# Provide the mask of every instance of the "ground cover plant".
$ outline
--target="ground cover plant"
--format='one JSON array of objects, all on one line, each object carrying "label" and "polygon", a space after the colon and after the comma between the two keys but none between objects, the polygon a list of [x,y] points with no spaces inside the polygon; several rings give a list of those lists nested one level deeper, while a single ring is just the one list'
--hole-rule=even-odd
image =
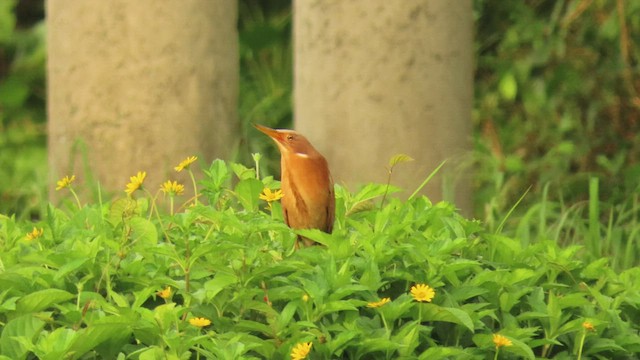
[{"label": "ground cover plant", "polygon": [[[195,359],[199,358],[394,359],[577,358],[630,359],[640,353],[640,268],[616,273],[603,258],[591,261],[580,246],[561,247],[551,240],[523,246],[520,240],[487,230],[480,222],[463,218],[450,203],[432,203],[424,196],[415,196],[404,202],[390,197],[382,205],[380,200],[392,186],[369,184],[353,194],[338,185],[336,227],[332,235],[310,230],[300,232],[323,245],[293,251],[295,233],[283,223],[279,205],[278,182],[242,165],[217,160],[205,169],[206,178],[196,184],[196,194],[185,194],[183,185],[168,179],[159,190],[144,188],[145,171],[132,176],[121,198],[102,203],[81,204],[74,194],[80,185],[71,174],[58,182],[57,188],[69,195],[62,207],[48,206],[46,217],[35,223],[2,215],[0,223],[0,359]],[[191,156],[175,169],[190,172],[198,162]]]}]

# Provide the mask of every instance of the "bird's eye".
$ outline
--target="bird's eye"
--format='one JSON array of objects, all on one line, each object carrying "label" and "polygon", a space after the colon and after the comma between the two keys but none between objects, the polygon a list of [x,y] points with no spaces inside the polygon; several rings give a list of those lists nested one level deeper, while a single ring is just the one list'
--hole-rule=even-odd
[{"label": "bird's eye", "polygon": [[288,140],[286,141],[292,141],[294,140],[294,136],[292,135],[287,135],[286,139]]}]

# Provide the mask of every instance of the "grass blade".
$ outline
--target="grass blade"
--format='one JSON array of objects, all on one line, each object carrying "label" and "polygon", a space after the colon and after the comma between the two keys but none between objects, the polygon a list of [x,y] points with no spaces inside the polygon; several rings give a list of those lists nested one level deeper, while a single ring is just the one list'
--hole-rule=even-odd
[{"label": "grass blade", "polygon": [[445,160],[436,168],[432,171],[429,175],[421,184],[411,195],[408,199],[409,200],[413,199],[422,189],[437,173],[440,169],[446,162],[446,160]]}]

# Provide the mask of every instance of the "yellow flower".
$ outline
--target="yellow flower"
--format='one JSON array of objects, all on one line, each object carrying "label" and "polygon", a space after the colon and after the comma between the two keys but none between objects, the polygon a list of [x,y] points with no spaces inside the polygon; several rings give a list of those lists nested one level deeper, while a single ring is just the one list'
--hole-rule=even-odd
[{"label": "yellow flower", "polygon": [[434,289],[429,286],[425,284],[417,284],[410,289],[411,293],[415,300],[421,302],[431,302],[435,295]]},{"label": "yellow flower", "polygon": [[165,299],[171,298],[170,297],[172,292],[171,287],[167,286],[166,288],[162,290],[157,292],[157,295],[162,298]]},{"label": "yellow flower", "polygon": [[75,180],[75,175],[70,176],[72,177],[66,176],[55,183],[57,184],[56,191],[57,191],[70,186]]},{"label": "yellow flower", "polygon": [[391,301],[390,298],[383,298],[379,301],[375,302],[369,302],[367,305],[368,308],[378,308],[390,302]]},{"label": "yellow flower", "polygon": [[278,190],[274,191],[268,188],[264,188],[262,193],[259,196],[259,198],[268,202],[271,202],[276,201],[282,198],[283,196],[282,190]]},{"label": "yellow flower", "polygon": [[586,321],[582,323],[582,326],[585,330],[590,331],[595,331],[595,327],[594,327],[593,323],[589,322],[590,321]]},{"label": "yellow flower", "polygon": [[307,343],[299,343],[295,345],[291,352],[291,360],[305,360],[310,351],[312,346],[312,345],[311,341]]},{"label": "yellow flower", "polygon": [[168,180],[161,185],[161,189],[166,195],[167,193],[172,196],[177,195],[182,195],[185,189],[184,185],[180,184],[176,181],[172,181],[174,182]]},{"label": "yellow flower", "polygon": [[310,298],[308,294],[305,293],[302,297],[302,299],[304,302],[308,302]]},{"label": "yellow flower", "polygon": [[177,172],[180,172],[185,169],[188,169],[191,164],[195,162],[198,158],[195,156],[191,156],[189,157],[188,157],[178,164],[179,165],[174,168]]},{"label": "yellow flower", "polygon": [[130,177],[130,182],[126,186],[125,192],[129,195],[130,195],[134,192],[142,187],[144,180],[146,176],[146,172],[142,171],[137,173],[137,175],[133,176]]},{"label": "yellow flower", "polygon": [[493,343],[495,344],[496,348],[500,348],[504,346],[512,346],[512,344],[511,340],[510,340],[504,336],[497,334],[493,334]]},{"label": "yellow flower", "polygon": [[211,321],[209,319],[200,317],[197,317],[189,319],[189,323],[193,326],[200,327],[205,327],[211,325]]},{"label": "yellow flower", "polygon": [[41,228],[39,229],[35,227],[34,226],[33,230],[26,235],[27,239],[27,240],[32,241],[43,236],[43,229]]}]

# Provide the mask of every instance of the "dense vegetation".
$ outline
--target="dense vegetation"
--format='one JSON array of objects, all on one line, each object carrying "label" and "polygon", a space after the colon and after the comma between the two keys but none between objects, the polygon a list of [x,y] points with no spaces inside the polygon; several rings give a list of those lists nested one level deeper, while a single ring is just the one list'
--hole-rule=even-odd
[{"label": "dense vegetation", "polygon": [[300,232],[324,245],[294,251],[294,234],[283,223],[277,196],[265,196],[263,189],[280,186],[270,177],[260,178],[253,169],[217,160],[207,169],[198,202],[181,187],[170,182],[163,185],[164,196],[154,195],[144,187],[144,173],[133,176],[127,188],[131,195],[103,204],[83,205],[74,200],[75,184],[70,177],[59,182],[60,191],[70,192],[68,205],[62,208],[48,207],[46,220],[32,225],[33,229],[6,216],[0,218],[2,244],[0,282],[1,359],[25,359],[30,353],[42,359],[133,359],[246,358],[285,359],[296,345],[312,344],[311,358],[382,359],[483,359],[500,354],[502,358],[544,358],[573,359],[582,356],[623,359],[640,352],[640,337],[637,326],[640,315],[640,267],[617,274],[608,267],[606,258],[593,261],[578,261],[579,247],[562,248],[551,240],[523,246],[521,240],[486,231],[479,222],[463,219],[449,203],[432,204],[422,196],[403,202],[393,199],[384,207],[362,206],[384,195],[387,185],[369,185],[354,195],[337,186],[337,226],[331,236],[312,229]]},{"label": "dense vegetation", "polygon": [[[312,343],[309,358],[451,358],[462,359],[507,358],[635,358],[640,351],[639,190],[640,48],[634,35],[640,33],[640,3],[631,1],[473,1],[476,18],[475,150],[467,164],[476,171],[476,221],[462,218],[449,203],[433,204],[425,197],[379,202],[387,186],[371,184],[354,194],[337,188],[337,228],[334,234],[304,233],[324,245],[292,252],[294,234],[282,224],[277,200],[265,202],[258,198],[264,188],[277,189],[278,182],[253,170],[261,163],[271,173],[265,159],[277,157],[265,138],[248,139],[244,165],[220,162],[188,165],[205,167],[206,176],[198,185],[199,204],[176,184],[167,184],[163,193],[144,188],[144,177],[132,177],[129,196],[83,204],[73,198],[76,185],[69,177],[58,185],[67,195],[59,207],[46,203],[45,51],[42,1],[0,1],[0,359],[59,358],[287,358],[294,347]],[[240,112],[244,125],[262,118],[284,128],[291,124],[291,17],[289,1],[247,1],[240,1],[241,79]],[[432,299],[410,291],[423,283],[435,292]],[[269,154],[262,159],[250,153]]]}]

